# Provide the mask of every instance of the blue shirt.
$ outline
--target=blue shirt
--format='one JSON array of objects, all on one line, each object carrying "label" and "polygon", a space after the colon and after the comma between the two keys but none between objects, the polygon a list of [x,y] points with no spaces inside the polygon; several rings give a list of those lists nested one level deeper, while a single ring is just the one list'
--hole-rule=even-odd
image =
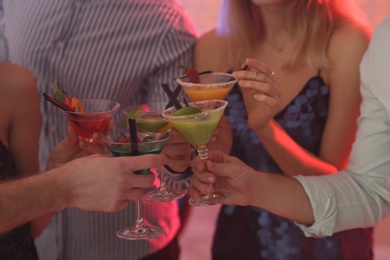
[{"label": "blue shirt", "polygon": [[[173,90],[174,78],[182,72],[178,65],[192,66],[192,54],[195,37],[193,26],[181,8],[174,0],[38,0],[31,1],[21,0],[0,0],[0,14],[2,18],[0,36],[3,40],[0,45],[0,56],[3,60],[18,64],[30,70],[36,78],[40,94],[55,92],[50,86],[55,82],[73,96],[80,98],[99,98],[116,100],[121,104],[121,108],[134,104],[146,102],[159,102],[168,100],[159,84],[168,82]],[[37,242],[38,249],[41,259],[137,259],[159,250],[168,244],[176,234],[180,224],[176,202],[166,203],[144,203],[144,217],[148,221],[163,228],[166,234],[162,237],[148,241],[124,241],[116,238],[115,234],[118,229],[134,224],[136,218],[135,203],[131,202],[128,208],[116,213],[87,212],[76,209],[68,209],[56,215]],[[43,168],[51,150],[66,134],[65,130],[68,123],[63,115],[55,108],[41,97],[42,125],[40,144],[40,160]]]}]

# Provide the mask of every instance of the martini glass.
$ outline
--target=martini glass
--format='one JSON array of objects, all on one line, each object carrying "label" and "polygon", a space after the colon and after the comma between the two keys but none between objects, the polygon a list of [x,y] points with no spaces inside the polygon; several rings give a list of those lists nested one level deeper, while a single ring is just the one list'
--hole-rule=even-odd
[{"label": "martini glass", "polygon": [[[125,108],[122,112],[125,116],[132,115],[136,117],[137,131],[146,134],[157,135],[158,133],[163,134],[168,134],[172,127],[168,120],[161,116],[161,112],[165,107],[167,103],[149,103],[145,104],[141,104],[136,106]],[[185,195],[185,191],[183,190],[169,188],[166,184],[165,179],[165,173],[164,166],[159,166],[157,170],[160,181],[160,185],[158,189],[150,192],[144,195],[143,198],[144,201],[153,202],[166,202],[179,199]],[[137,115],[133,114],[137,113]]]},{"label": "martini glass", "polygon": [[116,113],[120,106],[117,102],[109,100],[97,99],[80,99],[85,109],[85,112],[77,112],[69,111],[59,108],[63,112],[65,116],[68,120],[73,126],[76,130],[82,140],[89,143],[93,143],[92,134],[96,132],[102,133],[106,133],[111,125],[112,120],[112,116]]},{"label": "martini glass", "polygon": [[[116,235],[121,239],[130,240],[142,240],[160,237],[165,232],[162,228],[146,224],[143,218],[142,209],[142,204],[141,199],[137,199],[137,218],[136,222],[133,226],[119,230]],[[169,138],[169,134],[166,132],[162,133],[144,132],[138,132],[137,135],[138,139],[143,141],[138,143],[138,151],[139,155],[150,154],[159,154],[162,150]],[[101,138],[101,140],[107,147],[114,156],[133,156],[132,145],[130,141],[129,134],[121,132],[122,133],[117,133],[107,136]],[[136,173],[139,174],[145,174],[149,172],[149,169],[144,169]]]},{"label": "martini glass", "polygon": [[[222,100],[207,100],[188,103],[190,107],[198,107],[203,112],[189,115],[179,115],[181,116],[174,115],[177,109],[173,107],[167,109],[162,112],[162,116],[169,120],[169,121],[177,130],[183,134],[195,149],[197,149],[200,159],[205,160],[208,158],[208,146],[213,135],[226,107],[229,102]],[[224,200],[229,197],[228,193],[222,191],[218,191],[210,195],[203,195],[195,200],[191,198],[188,204],[195,206],[207,206],[219,204]]]},{"label": "martini glass", "polygon": [[214,72],[210,72],[212,73],[200,74],[199,77],[200,83],[192,83],[188,77],[184,75],[176,78],[177,83],[181,85],[186,94],[189,96],[192,101],[211,100],[215,99],[218,100],[224,100],[234,85],[238,81],[232,77],[232,75],[228,73]]}]

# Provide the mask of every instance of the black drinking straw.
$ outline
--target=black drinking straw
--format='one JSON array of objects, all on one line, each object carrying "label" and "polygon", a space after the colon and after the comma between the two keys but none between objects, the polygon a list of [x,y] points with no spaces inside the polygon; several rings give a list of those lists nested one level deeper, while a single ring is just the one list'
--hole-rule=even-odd
[{"label": "black drinking straw", "polygon": [[[173,95],[177,98],[182,88],[180,84],[178,84],[173,93]],[[169,101],[165,108],[166,109],[172,106],[173,104],[171,100],[169,100]]]},{"label": "black drinking straw", "polygon": [[183,101],[186,106],[188,107],[189,106],[188,102],[185,97],[183,97]]},{"label": "black drinking straw", "polygon": [[[247,63],[246,65],[245,63],[240,69],[240,71],[246,70],[248,67]],[[236,78],[233,77],[229,78],[227,82],[235,80],[235,79]]]},{"label": "black drinking straw", "polygon": [[51,103],[56,106],[56,107],[66,111],[75,112],[69,108],[65,105],[57,101],[45,93],[43,93],[43,95],[46,101],[50,102]]},{"label": "black drinking straw", "polygon": [[172,103],[176,109],[177,110],[181,109],[182,107],[180,103],[174,95],[170,88],[169,88],[168,84],[165,83],[161,84],[161,85],[164,91],[167,95]]},{"label": "black drinking straw", "polygon": [[128,120],[129,126],[129,130],[131,145],[131,151],[132,156],[138,156],[139,154],[138,144],[137,131],[136,124],[136,120],[132,119],[130,119]]}]

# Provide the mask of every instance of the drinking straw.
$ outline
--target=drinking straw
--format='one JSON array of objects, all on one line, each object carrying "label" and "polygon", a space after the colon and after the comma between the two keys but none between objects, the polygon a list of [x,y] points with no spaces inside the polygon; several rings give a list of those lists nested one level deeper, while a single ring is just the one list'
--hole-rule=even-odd
[{"label": "drinking straw", "polygon": [[183,97],[183,101],[186,106],[188,107],[189,106],[188,102],[185,97]]},{"label": "drinking straw", "polygon": [[56,106],[56,107],[66,111],[75,112],[69,108],[65,105],[57,101],[45,93],[43,93],[43,95],[45,98],[45,100],[51,103]]},{"label": "drinking straw", "polygon": [[129,130],[131,145],[131,151],[132,156],[138,156],[139,154],[138,144],[137,131],[136,124],[136,120],[132,119],[130,119],[128,120],[129,126]]},{"label": "drinking straw", "polygon": [[[249,67],[247,66],[249,65],[245,64],[239,69],[242,71],[247,69]],[[227,82],[232,81],[236,78],[232,77],[230,78],[229,78]]]},{"label": "drinking straw", "polygon": [[[214,72],[209,70],[207,71],[203,71],[198,73],[198,75],[208,74]],[[189,76],[186,75],[182,75],[182,76],[177,77],[179,78],[185,78]]]},{"label": "drinking straw", "polygon": [[181,109],[182,107],[180,103],[174,95],[170,88],[169,88],[168,84],[165,83],[161,84],[161,85],[164,91],[167,95],[172,103],[176,109],[177,110]]},{"label": "drinking straw", "polygon": [[[173,95],[177,98],[182,88],[180,84],[178,84],[173,93]],[[172,106],[173,104],[171,100],[169,100],[169,101],[165,108],[166,109]]]}]

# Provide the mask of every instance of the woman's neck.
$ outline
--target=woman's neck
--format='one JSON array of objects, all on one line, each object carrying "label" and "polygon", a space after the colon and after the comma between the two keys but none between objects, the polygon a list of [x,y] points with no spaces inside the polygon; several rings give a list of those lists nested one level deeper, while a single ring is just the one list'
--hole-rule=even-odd
[{"label": "woman's neck", "polygon": [[264,6],[260,8],[261,15],[263,22],[263,27],[264,33],[263,37],[265,43],[278,52],[283,52],[288,44],[293,40],[292,33],[289,27],[289,23],[284,22],[289,19],[287,18],[290,12],[290,8],[286,5],[278,4],[280,5]]}]

